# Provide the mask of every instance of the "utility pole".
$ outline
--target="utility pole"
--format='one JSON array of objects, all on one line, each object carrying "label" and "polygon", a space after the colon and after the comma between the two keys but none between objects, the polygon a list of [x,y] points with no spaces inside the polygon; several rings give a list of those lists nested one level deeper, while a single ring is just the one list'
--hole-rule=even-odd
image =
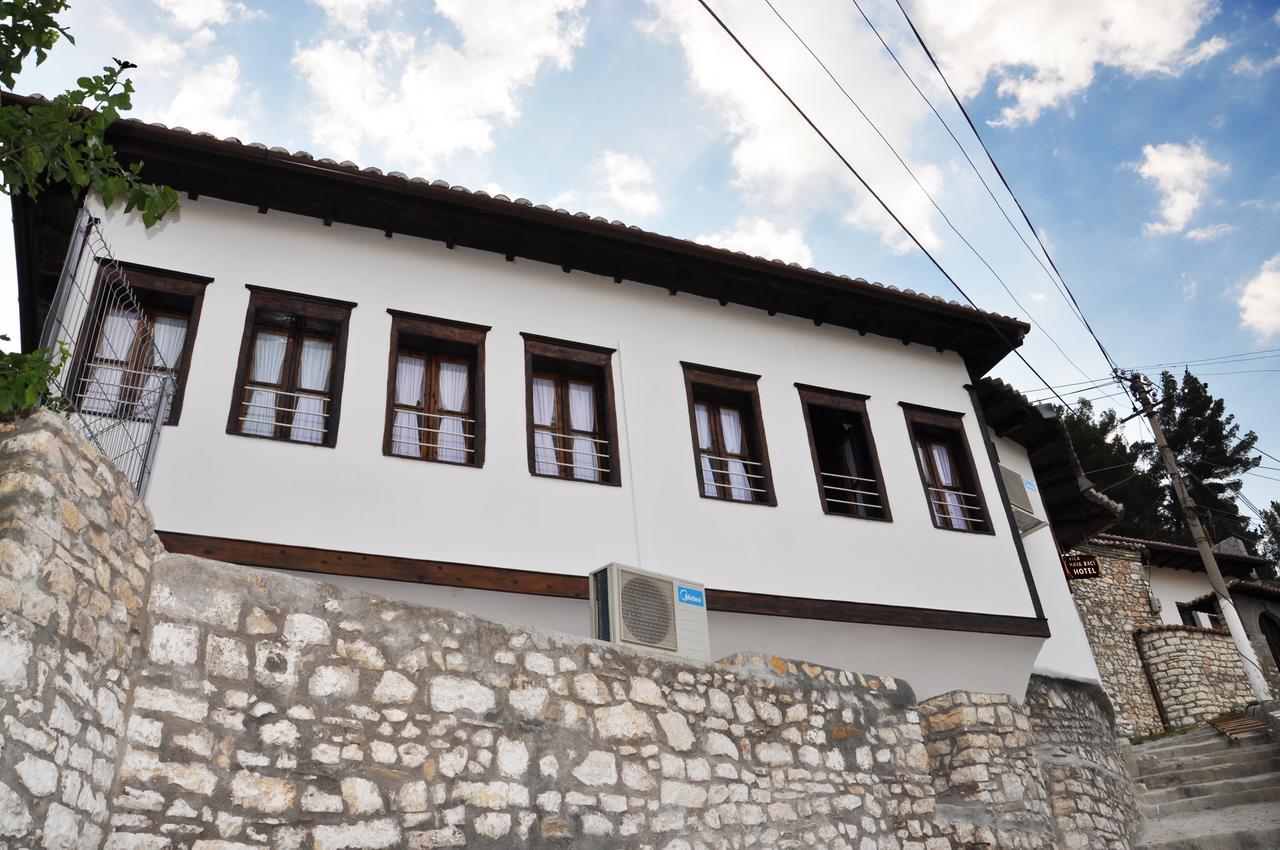
[{"label": "utility pole", "polygon": [[1185,484],[1175,455],[1167,441],[1149,395],[1145,378],[1136,372],[1129,375],[1129,385],[1150,425],[1160,454],[1169,474],[1185,520],[1190,528],[1211,585],[1217,597],[1221,612],[1241,658],[1243,667],[1255,698],[1261,701],[1271,700],[1270,690],[1261,672],[1260,663],[1233,603],[1216,561],[1215,554],[1200,522],[1196,505]]}]

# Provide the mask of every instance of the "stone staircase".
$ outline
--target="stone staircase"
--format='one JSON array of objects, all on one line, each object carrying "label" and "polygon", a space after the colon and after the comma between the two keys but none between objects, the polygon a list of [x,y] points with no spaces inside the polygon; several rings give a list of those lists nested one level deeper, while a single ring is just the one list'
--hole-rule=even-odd
[{"label": "stone staircase", "polygon": [[1248,736],[1233,744],[1215,729],[1207,726],[1177,736],[1135,746],[1138,799],[1145,824],[1133,846],[1145,850],[1273,850],[1280,847],[1280,743],[1264,733]]}]

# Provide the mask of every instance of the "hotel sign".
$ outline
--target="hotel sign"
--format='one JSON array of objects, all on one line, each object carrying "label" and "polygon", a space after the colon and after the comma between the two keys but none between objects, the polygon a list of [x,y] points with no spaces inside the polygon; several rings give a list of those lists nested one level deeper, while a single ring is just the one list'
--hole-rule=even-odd
[{"label": "hotel sign", "polygon": [[1097,577],[1101,575],[1099,563],[1096,555],[1073,553],[1062,556],[1063,567],[1068,581],[1079,579]]}]

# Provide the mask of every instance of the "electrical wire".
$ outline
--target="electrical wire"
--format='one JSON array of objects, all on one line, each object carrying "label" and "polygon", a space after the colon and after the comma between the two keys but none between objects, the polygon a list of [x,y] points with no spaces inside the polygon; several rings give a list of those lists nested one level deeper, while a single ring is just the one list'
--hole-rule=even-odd
[{"label": "electrical wire", "polygon": [[[975,310],[997,335],[1036,377],[1047,385],[1047,380],[1029,362],[1016,347],[1000,330],[986,313],[980,309],[968,294],[891,208],[783,87],[737,36],[724,20],[713,10],[706,0],[697,1],[821,139],[849,171],[947,280]],[[1057,396],[1066,408],[1075,411],[1061,396]]]},{"label": "electrical wire", "polygon": [[776,7],[771,0],[764,0],[766,5],[821,68],[831,81],[886,146],[950,229],[988,270],[1033,326],[1041,332],[1067,361],[1083,376],[1088,375],[1065,351],[1057,341],[1026,306],[1021,302],[998,272],[956,226],[895,147],[837,78],[826,64],[815,52]]}]

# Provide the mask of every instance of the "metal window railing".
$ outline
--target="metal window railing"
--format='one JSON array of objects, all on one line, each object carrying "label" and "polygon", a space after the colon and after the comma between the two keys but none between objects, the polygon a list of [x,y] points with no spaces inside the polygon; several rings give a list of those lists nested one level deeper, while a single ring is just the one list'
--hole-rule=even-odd
[{"label": "metal window railing", "polygon": [[[883,510],[879,489],[867,489],[855,486],[850,487],[826,483],[822,484],[824,498],[827,502],[874,510]],[[826,472],[820,472],[821,478],[856,484],[868,484],[878,488],[877,479]],[[842,495],[852,497],[853,500],[839,497]]]},{"label": "metal window railing", "polygon": [[[701,452],[700,457],[709,461],[710,469],[703,468],[703,483],[727,491],[731,499],[735,491],[746,491],[756,494],[768,495],[768,489],[753,485],[766,482],[766,477],[763,473],[763,462],[754,461],[739,457],[728,457],[715,455],[708,452]],[[729,463],[739,463],[758,471],[734,470],[730,468]],[[751,480],[745,484],[732,482],[735,477],[744,477]],[[717,481],[717,473],[730,481]]]},{"label": "metal window railing", "polygon": [[[78,213],[59,282],[44,325],[40,345],[56,356],[61,346],[69,351],[70,359],[51,383],[51,401],[60,399],[73,426],[123,473],[139,495],[145,495],[164,422],[177,387],[176,364],[167,362],[156,346],[149,323],[142,320],[142,306],[129,283],[127,271],[117,262],[99,228],[99,221],[82,208]],[[120,334],[118,322],[134,316],[131,333]],[[140,350],[151,369],[135,369]],[[113,318],[118,324],[107,327]]]},{"label": "metal window railing", "polygon": [[[412,415],[420,422],[426,420],[441,424],[443,419],[463,424],[462,430],[450,430],[422,425],[409,425],[393,421],[392,436],[393,452],[402,456],[408,456],[396,450],[396,446],[412,450],[412,455],[419,455],[422,448],[433,449],[442,454],[453,452],[459,452],[468,457],[458,458],[455,462],[470,462],[470,456],[474,456],[476,452],[474,445],[476,420],[452,413],[429,413],[416,408],[393,405],[394,412]],[[439,435],[464,440],[464,445],[443,443]],[[417,439],[407,440],[396,436],[406,431],[417,434]],[[437,459],[453,461],[451,457],[441,457]],[[423,434],[437,435],[428,440]]]},{"label": "metal window railing", "polygon": [[[543,435],[561,442],[552,446],[535,446],[535,465],[549,464],[561,469],[568,469],[573,471],[575,475],[579,471],[590,473],[589,480],[598,480],[599,476],[609,475],[611,471],[606,462],[611,456],[608,452],[609,440],[539,427],[534,427],[534,436]],[[593,449],[576,448],[576,441],[584,441],[593,444]],[[574,461],[569,463],[556,459],[563,454],[568,454]],[[579,462],[579,456],[596,459],[588,462]]]},{"label": "metal window railing", "polygon": [[945,527],[962,528],[985,525],[986,519],[978,494],[952,489],[928,486],[929,500],[935,523]]}]

